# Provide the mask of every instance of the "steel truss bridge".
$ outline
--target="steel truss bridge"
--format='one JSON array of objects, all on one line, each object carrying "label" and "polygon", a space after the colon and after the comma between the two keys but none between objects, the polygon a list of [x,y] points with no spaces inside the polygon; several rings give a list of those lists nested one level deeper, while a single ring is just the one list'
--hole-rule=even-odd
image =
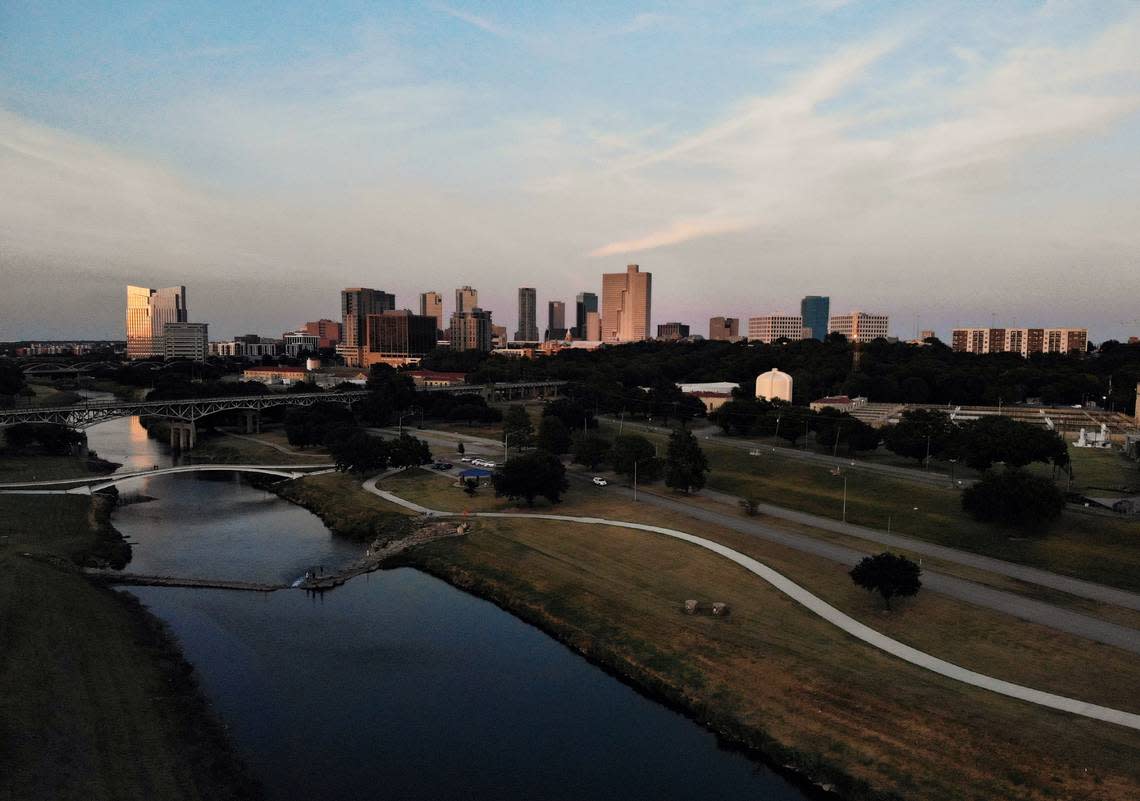
[{"label": "steel truss bridge", "polygon": [[[320,393],[269,393],[261,395],[133,402],[125,401],[94,402],[81,405],[53,407],[28,407],[0,411],[0,427],[24,423],[51,423],[81,429],[116,418],[135,416],[155,416],[178,422],[192,423],[215,413],[238,410],[252,412],[279,406],[310,406],[318,402],[351,404],[368,396],[368,390]],[[479,394],[491,401],[558,393],[565,381],[538,381],[493,384],[428,387],[418,388],[417,393]]]}]

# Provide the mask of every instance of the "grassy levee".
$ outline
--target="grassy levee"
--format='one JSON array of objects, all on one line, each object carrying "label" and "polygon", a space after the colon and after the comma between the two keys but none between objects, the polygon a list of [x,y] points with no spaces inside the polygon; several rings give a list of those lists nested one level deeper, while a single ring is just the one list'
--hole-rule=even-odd
[{"label": "grassy levee", "polygon": [[332,473],[308,477],[272,487],[280,497],[304,507],[318,516],[330,530],[339,535],[358,541],[370,541],[379,537],[394,538],[407,532],[411,515],[408,511],[390,504],[360,488],[360,477],[337,473]]},{"label": "grassy levee", "polygon": [[75,478],[83,478],[94,475],[102,475],[113,471],[118,466],[113,463],[97,459],[90,459],[71,456],[24,455],[4,453],[0,456],[0,483],[28,482]]},{"label": "grassy levee", "polygon": [[125,594],[94,586],[79,573],[74,561],[86,561],[93,553],[113,560],[122,544],[107,522],[106,499],[81,496],[0,496],[0,799],[102,799],[115,800],[256,798],[259,794],[233,756],[223,731],[197,690],[191,671],[161,624]]},{"label": "grassy levee", "polygon": [[[1067,511],[1043,533],[1027,537],[1024,532],[976,522],[961,510],[958,490],[925,485],[859,469],[858,464],[843,471],[847,478],[847,521],[860,525],[892,532],[1133,591],[1140,591],[1140,522]],[[843,514],[843,480],[825,466],[806,463],[765,450],[759,457],[708,441],[700,441],[710,462],[708,488],[838,520]],[[663,435],[644,434],[663,446]]]},{"label": "grassy levee", "polygon": [[[739,567],[691,546],[623,529],[555,523],[481,519],[466,539],[434,543],[406,554],[406,561],[485,597],[550,632],[599,663],[682,708],[720,733],[766,753],[776,764],[791,764],[817,781],[833,784],[847,798],[969,799],[1132,798],[1140,791],[1140,734],[1051,712],[949,681],[889,657],[852,640]],[[685,598],[726,601],[734,610],[728,620],[683,615],[680,608]],[[928,615],[938,612],[922,598],[894,617],[901,627],[934,627]],[[971,621],[970,638],[994,635]],[[1047,659],[1052,654],[1046,639],[1036,645]],[[1130,692],[1117,682],[1117,701]],[[1128,680],[1135,691],[1135,664]]]},{"label": "grassy levee", "polygon": [[[258,442],[238,437],[228,436],[221,432],[213,433],[203,432],[189,456],[195,463],[301,465],[326,463],[332,461],[326,449],[311,449],[304,451],[291,448],[283,436],[275,433],[247,435],[262,441]],[[275,449],[272,444],[282,445],[286,450]]]}]

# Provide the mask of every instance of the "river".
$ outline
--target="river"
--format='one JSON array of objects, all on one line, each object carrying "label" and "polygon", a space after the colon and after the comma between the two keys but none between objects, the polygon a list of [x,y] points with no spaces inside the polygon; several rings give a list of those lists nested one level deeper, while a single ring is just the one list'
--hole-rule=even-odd
[{"label": "river", "polygon": [[[721,748],[714,736],[690,720],[645,697],[534,628],[490,604],[417,571],[403,568],[360,576],[328,594],[314,596],[295,589],[266,594],[219,590],[137,587],[129,590],[171,627],[206,694],[230,730],[238,750],[271,799],[428,798],[487,799],[756,799],[800,801],[808,796],[780,776],[741,753]],[[274,581],[289,581],[314,564],[333,568],[356,557],[361,546],[335,539],[313,514],[247,484],[237,473],[211,476],[177,475],[127,482],[124,487],[157,499],[116,509],[113,523],[134,545],[129,572]],[[88,442],[102,457],[137,466],[170,463],[165,446],[136,433],[137,421],[118,421],[91,428]]]}]

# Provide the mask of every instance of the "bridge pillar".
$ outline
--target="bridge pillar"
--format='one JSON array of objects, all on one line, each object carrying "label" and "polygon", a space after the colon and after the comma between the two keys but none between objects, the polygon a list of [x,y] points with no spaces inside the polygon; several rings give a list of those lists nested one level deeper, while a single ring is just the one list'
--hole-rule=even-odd
[{"label": "bridge pillar", "polygon": [[245,412],[245,426],[244,433],[249,434],[260,433],[260,413],[254,410],[249,410]]},{"label": "bridge pillar", "polygon": [[170,445],[173,450],[190,450],[194,448],[196,444],[196,424],[192,421],[188,422],[178,421],[170,422]]}]

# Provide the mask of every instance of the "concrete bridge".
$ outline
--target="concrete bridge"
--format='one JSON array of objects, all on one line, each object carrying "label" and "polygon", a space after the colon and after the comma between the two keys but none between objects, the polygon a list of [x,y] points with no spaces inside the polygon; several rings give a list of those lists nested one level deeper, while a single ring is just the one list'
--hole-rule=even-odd
[{"label": "concrete bridge", "polygon": [[242,472],[274,476],[287,480],[329,472],[335,469],[334,464],[288,465],[200,464],[178,466],[105,475],[31,482],[0,483],[0,494],[76,494],[89,495],[128,480],[181,473],[208,472]]},{"label": "concrete bridge", "polygon": [[[0,427],[24,423],[51,423],[81,429],[116,418],[135,416],[151,416],[164,418],[169,421],[171,429],[171,447],[182,450],[192,449],[196,442],[196,422],[207,416],[226,411],[245,411],[245,433],[252,433],[259,429],[259,412],[263,409],[280,406],[310,406],[318,402],[350,404],[369,396],[368,390],[312,393],[271,392],[257,395],[170,400],[136,401],[113,400],[58,407],[27,407],[0,411]],[[533,381],[417,388],[417,393],[480,394],[489,401],[558,394],[565,381]]]}]

